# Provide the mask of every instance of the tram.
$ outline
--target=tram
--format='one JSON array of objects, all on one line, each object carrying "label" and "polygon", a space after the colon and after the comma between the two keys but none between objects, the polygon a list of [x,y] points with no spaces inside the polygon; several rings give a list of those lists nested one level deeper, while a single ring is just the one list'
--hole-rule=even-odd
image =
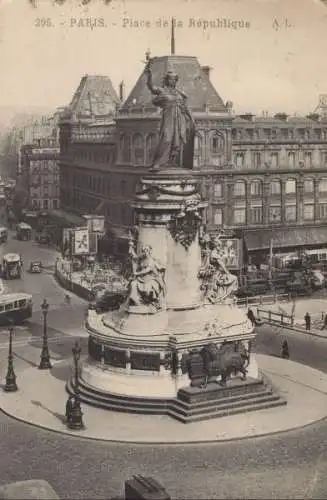
[{"label": "tram", "polygon": [[0,296],[0,324],[4,325],[12,323],[14,324],[18,324],[24,321],[32,316],[32,309],[33,305],[32,300],[32,295],[24,293],[7,293]]}]

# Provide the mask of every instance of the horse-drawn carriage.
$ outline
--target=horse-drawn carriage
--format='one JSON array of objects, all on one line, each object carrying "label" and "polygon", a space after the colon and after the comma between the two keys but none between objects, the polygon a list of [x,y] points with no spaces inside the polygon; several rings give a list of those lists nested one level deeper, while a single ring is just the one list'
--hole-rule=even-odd
[{"label": "horse-drawn carriage", "polygon": [[[229,378],[233,375],[242,374],[243,381],[245,380],[250,359],[250,353],[247,351],[242,342],[225,342],[219,347],[213,343],[207,344],[200,350],[195,350],[182,356],[181,367],[183,373],[188,373],[191,382],[191,386],[206,388],[207,384],[213,382],[217,382],[224,386]],[[218,382],[218,376],[221,380]]]}]

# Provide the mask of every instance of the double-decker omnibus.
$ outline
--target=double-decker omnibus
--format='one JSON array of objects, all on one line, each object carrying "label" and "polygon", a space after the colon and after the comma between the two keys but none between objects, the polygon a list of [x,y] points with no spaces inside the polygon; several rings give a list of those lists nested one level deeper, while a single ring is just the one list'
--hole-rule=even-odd
[{"label": "double-decker omnibus", "polygon": [[0,324],[3,325],[10,324],[8,323],[18,324],[31,317],[33,305],[32,300],[32,295],[24,293],[7,293],[0,296]]},{"label": "double-decker omnibus", "polygon": [[8,279],[19,279],[21,278],[22,266],[22,260],[20,255],[15,253],[9,253],[5,255],[4,254],[2,265],[1,274],[3,278]]},{"label": "double-decker omnibus", "polygon": [[0,243],[6,243],[8,238],[8,229],[6,227],[2,226],[0,228]]},{"label": "double-decker omnibus", "polygon": [[32,234],[32,228],[30,225],[23,222],[22,222],[18,224],[16,228],[16,236],[18,240],[23,240],[21,241],[27,240],[31,240]]}]

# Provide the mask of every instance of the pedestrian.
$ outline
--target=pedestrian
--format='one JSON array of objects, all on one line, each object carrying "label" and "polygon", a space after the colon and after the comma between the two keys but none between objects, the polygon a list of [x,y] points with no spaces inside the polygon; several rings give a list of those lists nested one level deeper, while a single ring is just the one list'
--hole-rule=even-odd
[{"label": "pedestrian", "polygon": [[281,357],[285,359],[289,359],[289,348],[287,340],[284,340],[282,344],[282,348]]},{"label": "pedestrian", "polygon": [[248,311],[247,316],[248,318],[251,322],[254,327],[256,321],[255,319],[255,316],[251,308],[249,308]]},{"label": "pedestrian", "polygon": [[325,314],[324,319],[323,326],[322,324],[321,330],[326,329],[327,329],[327,314]]},{"label": "pedestrian", "polygon": [[311,317],[309,313],[307,312],[304,317],[305,323],[306,331],[310,331],[311,329]]}]

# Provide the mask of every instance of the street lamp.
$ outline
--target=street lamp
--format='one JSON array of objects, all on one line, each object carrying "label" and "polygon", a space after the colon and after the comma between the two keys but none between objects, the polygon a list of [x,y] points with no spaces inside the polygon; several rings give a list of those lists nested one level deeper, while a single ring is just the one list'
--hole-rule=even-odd
[{"label": "street lamp", "polygon": [[74,386],[74,391],[75,401],[71,409],[69,417],[67,421],[68,428],[75,430],[79,430],[84,429],[84,425],[82,417],[83,417],[83,413],[81,409],[79,389],[79,364],[81,352],[81,348],[79,342],[75,340],[75,343],[72,349],[74,364],[75,371],[74,376],[75,381]]},{"label": "street lamp", "polygon": [[39,369],[51,369],[52,367],[50,360],[49,347],[48,349],[47,327],[47,317],[49,306],[46,299],[45,298],[41,306],[44,321],[43,322],[43,342],[41,355],[41,359],[39,367]]},{"label": "street lamp", "polygon": [[9,343],[8,362],[8,366],[6,378],[6,382],[4,387],[4,391],[7,392],[14,392],[18,390],[18,388],[16,382],[16,376],[14,370],[13,362],[12,345],[12,340],[14,332],[14,328],[11,326],[9,330]]}]

